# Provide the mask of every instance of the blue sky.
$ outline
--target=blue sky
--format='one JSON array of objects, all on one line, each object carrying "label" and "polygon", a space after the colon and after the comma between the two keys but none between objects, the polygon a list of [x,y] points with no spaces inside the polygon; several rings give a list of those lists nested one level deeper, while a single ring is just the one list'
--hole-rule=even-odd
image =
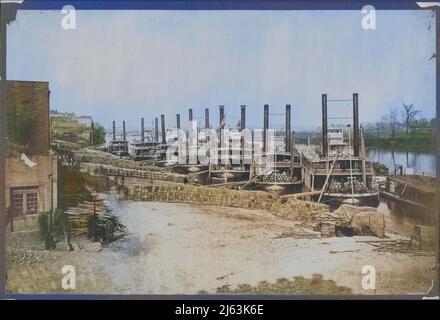
[{"label": "blue sky", "polygon": [[[175,126],[175,113],[181,113],[182,123],[187,122],[188,106],[193,108],[195,118],[202,118],[204,108],[209,106],[213,125],[218,123],[218,105],[225,105],[228,124],[235,125],[239,118],[241,104],[247,104],[247,127],[262,127],[263,105],[270,104],[270,113],[284,113],[285,103],[293,106],[293,129],[299,130],[319,127],[321,119],[321,93],[327,93],[329,99],[346,99],[358,91],[361,123],[378,120],[392,107],[400,108],[402,103],[412,103],[428,118],[435,115],[435,60],[428,61],[435,49],[435,28],[428,29],[430,14],[426,11],[376,11],[376,30],[365,30],[361,28],[362,11],[91,11],[76,12],[77,30],[64,30],[61,26],[62,13],[58,11],[19,11],[17,18],[8,28],[7,78],[11,80],[37,80],[50,82],[52,108],[81,115],[90,115],[107,128],[111,128],[111,121],[125,119],[129,128],[138,128],[141,116],[146,118],[146,125],[150,125],[154,116],[165,113],[168,126]],[[329,116],[351,116],[351,103],[332,103],[329,107]],[[285,118],[273,115],[270,120],[271,127],[281,128]]]}]

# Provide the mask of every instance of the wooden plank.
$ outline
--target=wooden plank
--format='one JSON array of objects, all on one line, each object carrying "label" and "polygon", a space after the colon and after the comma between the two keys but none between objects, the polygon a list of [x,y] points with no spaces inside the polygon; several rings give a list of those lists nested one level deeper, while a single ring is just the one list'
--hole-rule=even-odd
[{"label": "wooden plank", "polygon": [[313,191],[300,193],[297,193],[285,195],[283,195],[279,198],[299,198],[309,196],[319,195],[321,192],[321,190],[317,190]]}]

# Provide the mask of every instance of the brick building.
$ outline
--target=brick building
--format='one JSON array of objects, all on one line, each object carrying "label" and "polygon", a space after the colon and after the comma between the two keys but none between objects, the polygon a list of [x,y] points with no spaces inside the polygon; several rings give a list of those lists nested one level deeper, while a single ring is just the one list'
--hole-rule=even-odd
[{"label": "brick building", "polygon": [[49,90],[49,82],[19,81],[7,81],[7,128],[8,150],[6,158],[6,209],[16,217],[23,217],[49,211],[57,207],[57,159],[50,149]]}]

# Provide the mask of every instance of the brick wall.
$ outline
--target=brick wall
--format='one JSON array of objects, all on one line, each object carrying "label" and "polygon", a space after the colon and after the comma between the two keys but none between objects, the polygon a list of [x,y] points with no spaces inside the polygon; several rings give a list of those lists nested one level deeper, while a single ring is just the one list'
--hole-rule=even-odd
[{"label": "brick wall", "polygon": [[[7,107],[8,115],[12,115],[7,118],[8,127],[12,130],[25,130],[25,141],[19,144],[26,148],[21,150],[29,155],[47,155],[49,151],[50,138],[49,121],[49,82],[17,81],[7,81]],[[13,121],[18,118],[21,121]]]},{"label": "brick wall", "polygon": [[38,190],[38,212],[44,212],[49,211],[52,207],[57,209],[57,159],[55,155],[48,155],[44,156],[29,156],[30,160],[36,163],[36,165],[32,167],[27,166],[21,158],[11,157],[6,158],[6,208],[11,207],[10,190],[13,188],[19,189],[29,187],[36,187]]},{"label": "brick wall", "polygon": [[[32,198],[28,203],[35,203],[33,195],[37,193],[37,212],[47,211],[57,207],[57,158],[49,152],[50,142],[49,97],[49,82],[21,81],[7,81],[7,114],[8,138],[10,143],[5,166],[6,202],[6,208],[11,207],[11,192],[17,193],[32,193]],[[30,167],[22,159],[23,152],[35,165]],[[27,205],[27,195],[22,202]]]},{"label": "brick wall", "polygon": [[126,196],[128,200],[143,201],[176,202],[209,205],[214,205],[252,209],[259,209],[269,211],[283,217],[304,219],[311,218],[320,213],[329,211],[328,206],[323,204],[291,198],[282,200],[278,195],[263,192],[247,191],[240,191],[202,186],[182,185],[163,185],[153,186],[137,185],[135,186],[128,186],[126,190]]}]

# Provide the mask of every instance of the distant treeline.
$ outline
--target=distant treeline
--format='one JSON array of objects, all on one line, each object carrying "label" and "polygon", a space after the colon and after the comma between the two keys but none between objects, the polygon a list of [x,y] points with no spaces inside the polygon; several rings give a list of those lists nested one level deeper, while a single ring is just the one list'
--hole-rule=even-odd
[{"label": "distant treeline", "polygon": [[408,137],[406,134],[398,134],[393,138],[385,137],[381,137],[376,135],[372,133],[365,134],[365,141],[366,147],[373,147],[382,149],[416,151],[430,151],[434,150],[434,140],[432,136],[431,132],[418,132],[420,133],[411,132]]},{"label": "distant treeline", "polygon": [[[374,123],[368,123],[361,126],[364,134],[365,146],[370,147],[393,150],[420,151],[430,152],[435,150],[436,128],[435,118],[429,119],[422,117],[421,112],[415,109],[414,105],[410,104],[402,104],[401,108],[392,108],[378,121]],[[295,141],[299,144],[307,144],[309,140],[311,144],[319,145],[322,143],[321,128],[317,128],[317,130],[301,131],[295,132]]]},{"label": "distant treeline", "polygon": [[373,147],[385,149],[389,149],[415,151],[430,151],[434,150],[435,138],[436,133],[435,128],[435,119],[427,119],[421,116],[421,112],[415,108],[412,104],[402,104],[400,110],[396,108],[391,108],[388,114],[382,117],[380,121],[372,124],[368,124],[363,126],[366,147]]},{"label": "distant treeline", "polygon": [[322,137],[321,130],[320,128],[316,131],[301,131],[295,132],[295,142],[298,144],[308,144],[309,140],[311,145],[320,145],[322,141]]}]

